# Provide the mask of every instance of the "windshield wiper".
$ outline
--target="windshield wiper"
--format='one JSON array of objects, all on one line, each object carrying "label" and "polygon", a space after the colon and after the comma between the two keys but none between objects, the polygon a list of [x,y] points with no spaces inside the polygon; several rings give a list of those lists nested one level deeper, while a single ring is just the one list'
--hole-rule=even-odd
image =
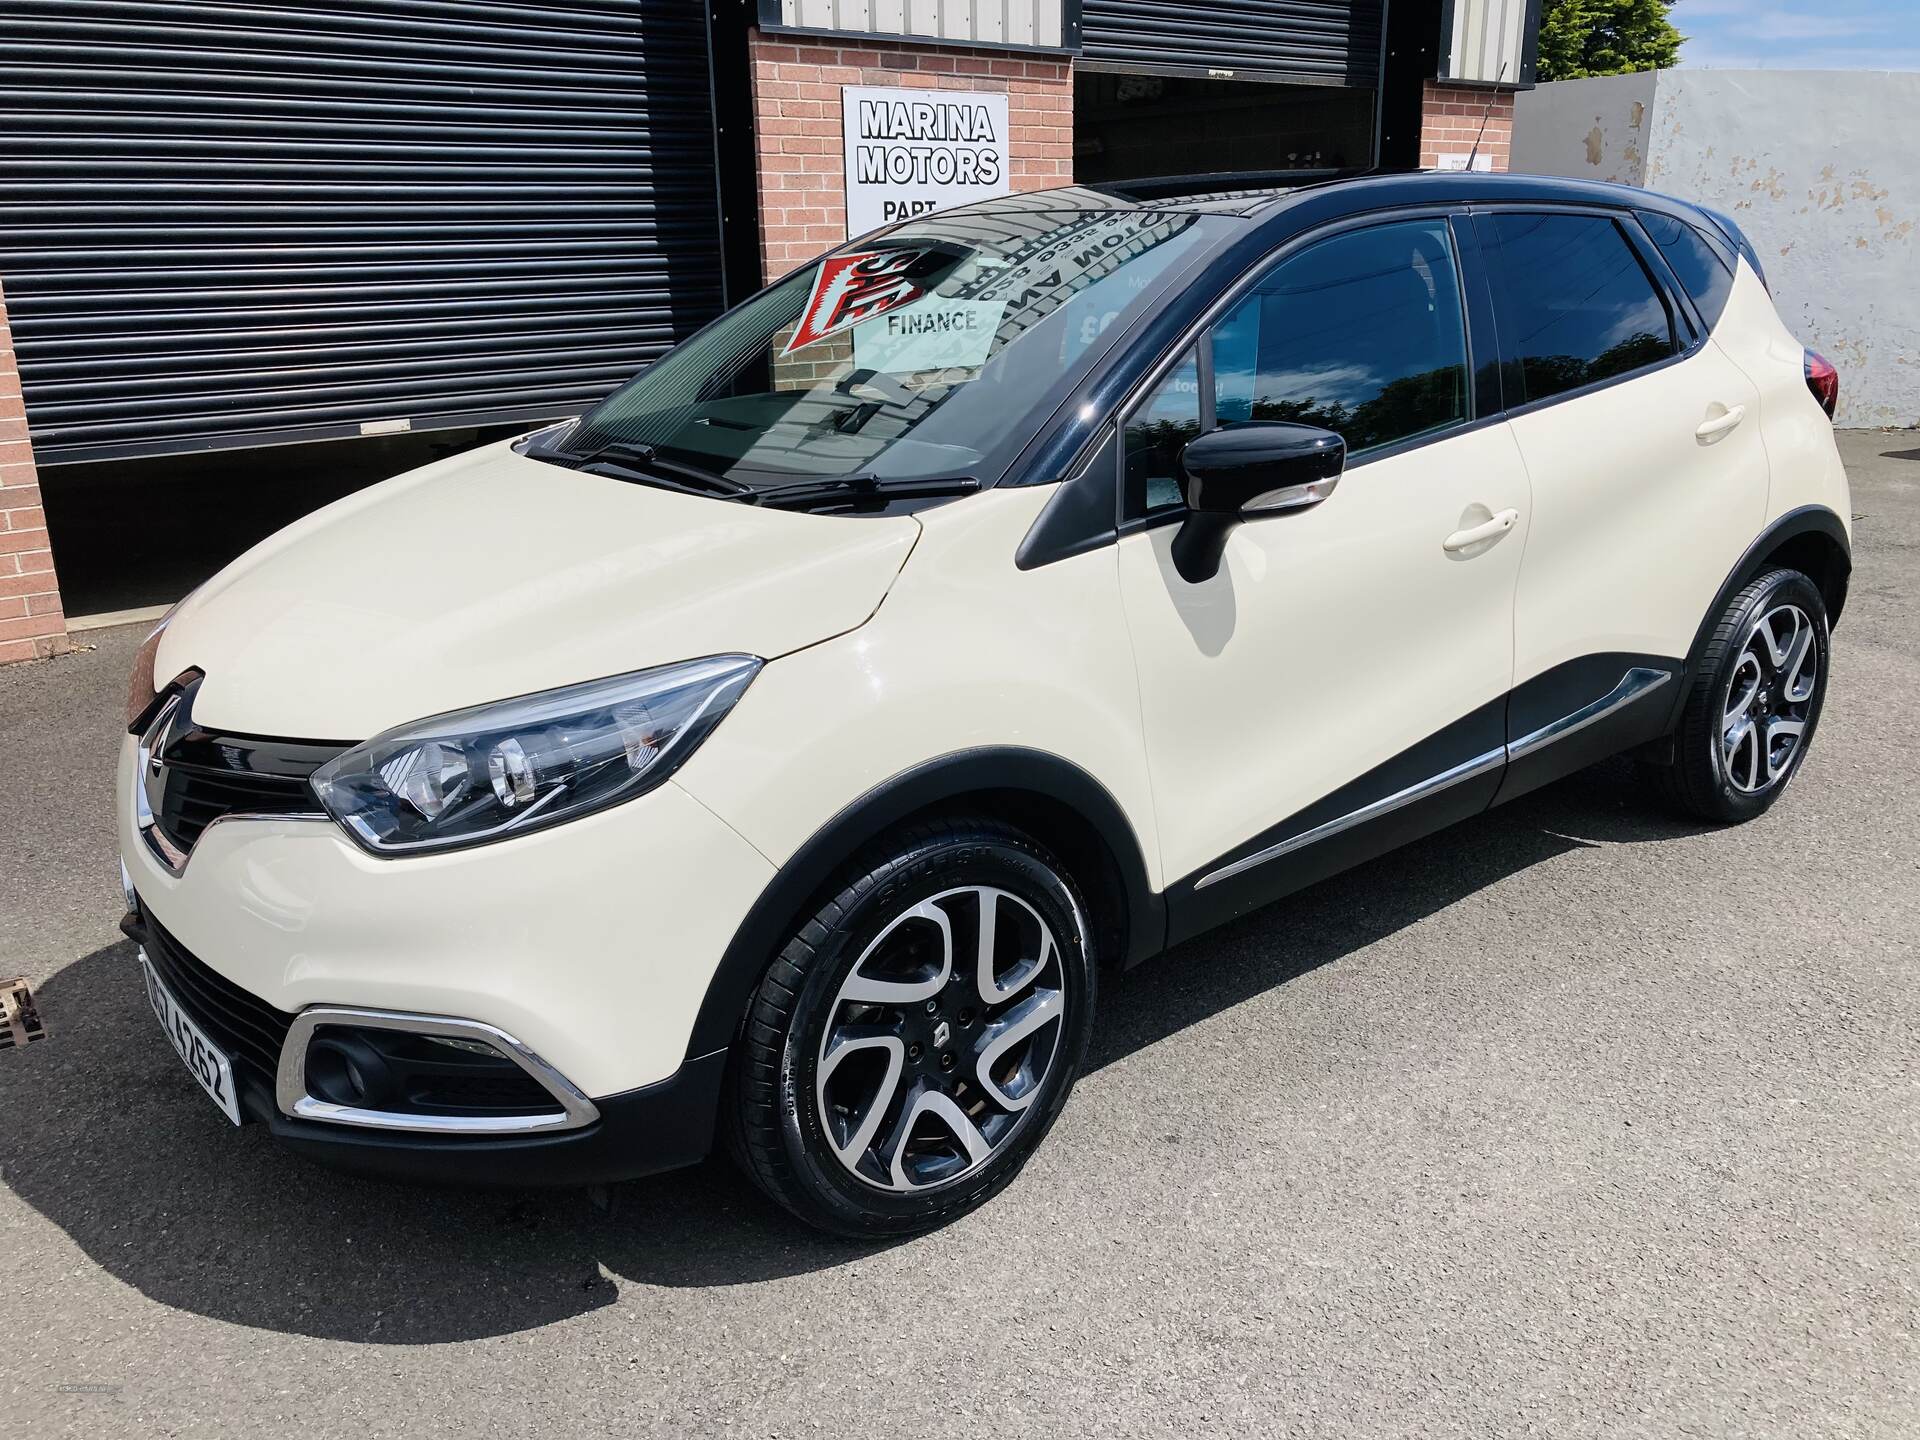
[{"label": "windshield wiper", "polygon": [[608,462],[639,473],[665,487],[692,493],[733,497],[751,494],[752,487],[695,466],[672,460],[661,455],[657,447],[642,442],[608,439],[577,455],[560,452],[556,457],[582,470],[601,462]]},{"label": "windshield wiper", "polygon": [[744,504],[798,509],[827,504],[883,504],[896,500],[954,497],[974,493],[982,487],[976,477],[961,475],[889,479],[869,474],[791,482],[760,488],[660,455],[658,448],[645,442],[608,438],[578,453],[547,443],[525,446],[521,453],[579,470],[605,463],[647,483],[678,492],[728,498]]},{"label": "windshield wiper", "polygon": [[960,475],[934,477],[889,479],[868,474],[779,485],[741,497],[744,503],[781,508],[800,508],[829,503],[859,504],[868,502],[882,504],[895,500],[954,497],[977,492],[981,487],[976,477]]}]

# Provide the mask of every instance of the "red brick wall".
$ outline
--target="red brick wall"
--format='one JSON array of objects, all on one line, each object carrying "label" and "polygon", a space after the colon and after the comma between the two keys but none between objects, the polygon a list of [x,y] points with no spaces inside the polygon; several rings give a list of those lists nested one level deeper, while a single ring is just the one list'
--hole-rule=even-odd
[{"label": "red brick wall", "polygon": [[1068,61],[907,44],[845,43],[833,38],[755,34],[750,40],[750,63],[757,138],[759,198],[764,274],[770,280],[847,238],[841,85],[866,85],[1002,92],[1009,94],[1011,188],[1018,192],[1071,183],[1073,86]]},{"label": "red brick wall", "polygon": [[1491,169],[1504,172],[1509,168],[1514,108],[1514,92],[1454,85],[1428,80],[1423,85],[1422,125],[1419,166],[1423,169],[1438,168],[1442,156],[1471,154],[1485,118],[1484,137],[1480,139],[1479,154],[1491,160]]},{"label": "red brick wall", "polygon": [[0,292],[0,663],[43,657],[69,649],[64,615],[53,564],[44,512],[27,429],[19,372],[6,315],[4,294]]}]

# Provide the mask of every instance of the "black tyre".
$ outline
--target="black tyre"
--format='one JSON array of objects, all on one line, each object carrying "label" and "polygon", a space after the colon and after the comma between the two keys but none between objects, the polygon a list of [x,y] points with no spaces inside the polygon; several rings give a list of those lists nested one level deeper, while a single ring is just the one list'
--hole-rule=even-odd
[{"label": "black tyre", "polygon": [[1064,869],[1033,839],[994,820],[968,819],[914,827],[853,863],[837,893],[804,923],[770,968],[748,1008],[730,1087],[730,1141],[737,1160],[770,1196],[812,1226],[849,1236],[901,1235],[936,1227],[985,1202],[1011,1180],[1044,1136],[1066,1101],[1085,1054],[1095,1000],[1095,967],[1084,904]]},{"label": "black tyre", "polygon": [[1804,573],[1778,568],[1759,576],[1734,596],[1716,622],[1686,698],[1675,737],[1673,762],[1654,771],[1656,783],[1670,802],[1691,816],[1719,822],[1742,822],[1770,809],[1797,771],[1812,741],[1823,703],[1829,666],[1829,624],[1821,591]]}]

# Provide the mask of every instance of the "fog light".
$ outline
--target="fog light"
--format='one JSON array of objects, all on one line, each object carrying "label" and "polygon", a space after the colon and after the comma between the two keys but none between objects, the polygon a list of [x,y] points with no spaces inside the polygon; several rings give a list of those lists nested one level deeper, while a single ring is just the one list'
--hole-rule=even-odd
[{"label": "fog light", "polygon": [[369,1044],[355,1036],[335,1034],[317,1037],[309,1047],[306,1060],[306,1084],[309,1093],[332,1104],[355,1108],[382,1108],[390,1102],[392,1083],[386,1062]]}]

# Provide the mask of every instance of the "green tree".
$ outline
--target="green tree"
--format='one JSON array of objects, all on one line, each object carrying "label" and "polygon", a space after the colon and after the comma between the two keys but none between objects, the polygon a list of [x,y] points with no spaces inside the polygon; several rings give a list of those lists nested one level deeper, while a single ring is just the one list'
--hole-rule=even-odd
[{"label": "green tree", "polygon": [[1539,38],[1538,79],[1544,81],[1628,73],[1675,66],[1684,37],[1667,17],[1673,0],[1544,0]]}]

